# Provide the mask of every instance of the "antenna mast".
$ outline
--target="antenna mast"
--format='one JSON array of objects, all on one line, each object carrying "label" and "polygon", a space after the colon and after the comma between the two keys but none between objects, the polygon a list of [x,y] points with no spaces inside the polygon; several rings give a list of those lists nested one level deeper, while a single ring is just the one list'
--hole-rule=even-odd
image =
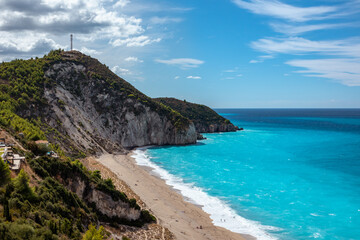
[{"label": "antenna mast", "polygon": [[73,34],[70,34],[71,48],[71,52],[73,49]]}]

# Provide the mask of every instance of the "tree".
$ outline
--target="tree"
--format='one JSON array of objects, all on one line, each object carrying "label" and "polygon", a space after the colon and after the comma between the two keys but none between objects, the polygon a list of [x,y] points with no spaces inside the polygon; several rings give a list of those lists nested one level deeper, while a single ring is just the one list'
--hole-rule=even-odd
[{"label": "tree", "polygon": [[94,225],[90,224],[89,227],[88,231],[85,233],[82,239],[83,240],[103,240],[105,237],[105,231],[103,227],[104,226],[100,226],[98,230],[96,228]]},{"label": "tree", "polygon": [[3,211],[3,216],[7,222],[12,220],[10,212],[9,204],[9,200],[10,196],[14,189],[12,184],[11,182],[6,185],[6,186],[4,195],[2,200],[3,204],[4,212]]},{"label": "tree", "polygon": [[3,209],[4,207],[3,217],[4,217],[6,221],[11,221],[12,219],[10,214],[9,203],[7,199],[5,199]]},{"label": "tree", "polygon": [[0,156],[0,187],[4,186],[5,185],[10,182],[11,178],[10,175],[10,171],[9,166],[5,163],[4,162],[2,158]]},{"label": "tree", "polygon": [[24,198],[30,200],[30,201],[33,200],[34,196],[34,193],[32,189],[30,188],[29,183],[29,178],[25,171],[22,169],[21,169],[19,174],[14,181],[14,183],[15,191],[22,195],[23,195]]}]

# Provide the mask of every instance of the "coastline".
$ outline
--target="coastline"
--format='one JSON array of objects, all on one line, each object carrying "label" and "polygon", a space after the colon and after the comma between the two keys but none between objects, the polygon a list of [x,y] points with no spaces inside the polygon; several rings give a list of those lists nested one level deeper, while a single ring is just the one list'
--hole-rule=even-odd
[{"label": "coastline", "polygon": [[168,229],[175,235],[176,239],[216,239],[247,240],[254,239],[252,236],[235,233],[221,227],[215,226],[210,218],[210,215],[203,211],[200,207],[186,201],[183,196],[168,185],[163,180],[151,173],[151,169],[148,167],[139,166],[136,161],[132,156],[135,153],[131,152],[126,155],[115,155],[107,154],[101,156],[95,160],[107,168],[130,187],[133,192],[137,195],[146,206],[157,218],[159,224]]}]

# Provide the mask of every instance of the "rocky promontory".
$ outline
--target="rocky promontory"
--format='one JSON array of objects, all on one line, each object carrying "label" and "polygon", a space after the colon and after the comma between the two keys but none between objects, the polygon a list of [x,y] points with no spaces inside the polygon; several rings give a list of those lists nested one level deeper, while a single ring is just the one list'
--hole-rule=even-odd
[{"label": "rocky promontory", "polygon": [[242,129],[232,124],[228,119],[223,117],[218,114],[212,109],[204,105],[199,104],[191,103],[185,100],[180,100],[173,98],[155,98],[155,100],[161,103],[170,107],[185,117],[191,120],[194,124],[197,132],[200,133],[228,132],[233,132]]}]

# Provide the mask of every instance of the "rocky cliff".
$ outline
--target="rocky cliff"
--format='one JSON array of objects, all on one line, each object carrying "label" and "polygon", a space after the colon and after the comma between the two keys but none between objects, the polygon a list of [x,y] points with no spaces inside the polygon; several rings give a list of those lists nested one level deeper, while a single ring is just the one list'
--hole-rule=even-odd
[{"label": "rocky cliff", "polygon": [[116,190],[111,180],[102,178],[100,172],[93,172],[89,171],[78,161],[67,161],[62,159],[52,158],[43,156],[29,160],[29,165],[38,176],[44,179],[51,178],[51,185],[56,186],[63,186],[69,191],[76,194],[79,199],[84,202],[83,206],[87,206],[89,209],[85,211],[91,211],[96,214],[100,221],[109,222],[139,226],[149,222],[155,221],[147,211],[141,209],[134,199],[130,199],[123,193]]},{"label": "rocky cliff", "polygon": [[129,222],[138,220],[140,218],[141,212],[140,208],[131,207],[129,203],[124,201],[115,200],[108,194],[95,188],[94,185],[78,177],[65,178],[67,179],[58,178],[58,181],[64,185],[71,191],[77,194],[79,198],[84,200],[88,205],[95,205],[96,209],[100,214],[109,218],[115,218],[124,219]]},{"label": "rocky cliff", "polygon": [[155,98],[153,99],[161,103],[170,107],[185,117],[189,118],[195,125],[196,131],[200,133],[228,132],[239,130],[239,128],[231,123],[229,120],[223,117],[218,114],[213,110],[207,106],[188,102],[184,100],[184,101],[173,98]]},{"label": "rocky cliff", "polygon": [[[19,103],[25,100],[22,96],[26,93],[28,101],[16,108],[13,112],[22,118],[41,120],[40,128],[45,132],[46,138],[52,142],[56,142],[87,153],[115,152],[130,148],[148,145],[179,145],[196,143],[196,131],[193,123],[170,108],[151,99],[136,89],[130,84],[110,71],[107,66],[92,58],[76,51],[67,52],[61,51],[53,51],[42,59],[30,60],[19,62],[4,63],[3,68],[6,74],[2,74],[4,80],[8,85],[17,84],[23,89],[18,98],[11,96],[10,100]],[[38,73],[35,80],[31,79],[33,74],[26,70],[9,72],[9,68],[13,67],[18,68],[30,65],[30,72],[34,68]],[[20,84],[26,77],[35,83],[26,81]],[[11,117],[9,113],[5,111],[4,118]],[[35,85],[34,92],[28,90]],[[16,91],[13,86],[9,91]]]},{"label": "rocky cliff", "polygon": [[45,97],[51,105],[52,112],[48,121],[52,127],[58,127],[55,120],[59,120],[62,124],[62,128],[77,144],[86,149],[91,149],[99,146],[109,151],[117,143],[126,148],[148,145],[187,144],[196,142],[196,134],[194,125],[185,118],[155,102],[138,91],[95,60],[76,52],[64,54],[63,60],[50,66],[45,73],[46,78],[50,79],[57,84],[45,88]]}]

